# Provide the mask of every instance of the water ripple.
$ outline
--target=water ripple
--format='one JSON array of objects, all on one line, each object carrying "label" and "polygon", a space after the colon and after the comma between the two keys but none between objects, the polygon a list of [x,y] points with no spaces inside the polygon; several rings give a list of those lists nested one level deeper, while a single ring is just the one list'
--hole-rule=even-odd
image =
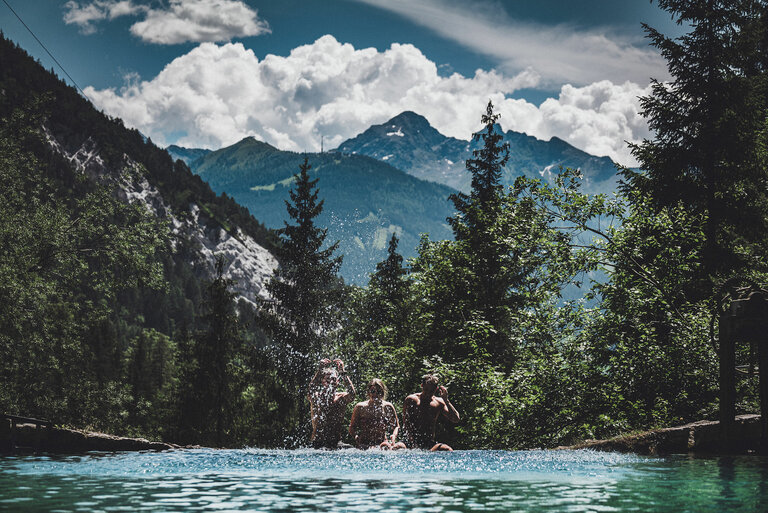
[{"label": "water ripple", "polygon": [[416,451],[390,452],[366,452],[354,450],[331,452],[307,450],[289,451],[251,450],[224,451],[206,450],[184,450],[159,453],[92,454],[63,457],[0,457],[0,510],[49,511],[404,511],[446,512],[454,511],[589,512],[658,512],[703,511],[768,512],[768,464],[764,458],[653,458],[587,451],[461,451],[439,454]]}]

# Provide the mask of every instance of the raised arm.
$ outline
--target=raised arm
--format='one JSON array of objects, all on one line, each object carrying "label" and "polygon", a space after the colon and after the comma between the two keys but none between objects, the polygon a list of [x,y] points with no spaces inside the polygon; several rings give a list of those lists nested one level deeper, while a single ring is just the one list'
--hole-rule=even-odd
[{"label": "raised arm", "polygon": [[437,391],[437,395],[442,398],[444,403],[443,408],[442,415],[447,418],[450,422],[454,423],[458,423],[460,420],[460,416],[457,410],[453,406],[450,402],[447,389],[443,386],[439,386]]},{"label": "raised arm", "polygon": [[356,391],[354,386],[351,380],[347,374],[344,368],[344,363],[340,359],[336,359],[332,362],[336,364],[340,378],[342,376],[348,392],[342,396],[348,404],[354,401],[356,395]]}]

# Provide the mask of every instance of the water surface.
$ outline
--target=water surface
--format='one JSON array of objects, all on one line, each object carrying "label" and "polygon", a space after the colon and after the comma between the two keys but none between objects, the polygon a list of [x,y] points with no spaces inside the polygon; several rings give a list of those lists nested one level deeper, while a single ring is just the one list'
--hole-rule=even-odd
[{"label": "water surface", "polygon": [[656,458],[587,451],[460,451],[438,454],[419,451],[390,452],[347,450],[332,452],[308,450],[183,450],[158,453],[118,453],[60,457],[26,456],[0,458],[0,511],[307,511],[448,512],[503,511],[536,512],[768,512],[768,460],[756,456],[704,458],[683,457]]}]

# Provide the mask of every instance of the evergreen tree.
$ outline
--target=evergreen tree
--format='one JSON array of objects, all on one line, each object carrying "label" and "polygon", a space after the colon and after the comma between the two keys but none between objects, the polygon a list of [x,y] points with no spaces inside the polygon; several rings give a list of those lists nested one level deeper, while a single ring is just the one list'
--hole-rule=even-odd
[{"label": "evergreen tree", "polygon": [[225,443],[225,435],[235,413],[236,406],[242,384],[236,381],[233,363],[242,351],[242,340],[238,317],[235,309],[234,296],[230,289],[232,281],[224,277],[223,260],[220,256],[216,261],[214,278],[206,289],[205,312],[200,321],[205,328],[200,332],[193,344],[194,366],[191,373],[184,417],[184,421],[199,433],[199,442],[215,442],[218,447]]},{"label": "evergreen tree", "polygon": [[388,243],[387,256],[385,260],[377,263],[375,272],[371,276],[368,287],[376,289],[380,292],[387,302],[393,305],[401,304],[405,299],[407,294],[408,284],[406,279],[407,271],[403,266],[403,257],[397,251],[399,240],[394,232]]},{"label": "evergreen tree", "polygon": [[691,31],[677,39],[672,39],[645,25],[651,41],[667,60],[672,80],[668,82],[653,81],[652,94],[641,99],[643,111],[654,134],[653,139],[633,147],[633,153],[640,162],[643,172],[624,171],[629,187],[648,197],[656,211],[679,204],[693,214],[703,217],[703,234],[699,274],[700,284],[696,296],[701,297],[710,294],[712,278],[719,274],[730,274],[746,265],[750,259],[750,246],[764,243],[766,227],[765,155],[761,155],[761,133],[764,128],[768,103],[765,75],[768,54],[764,39],[766,27],[766,2],[762,0],[660,0],[658,5],[673,15],[680,24],[690,25]]},{"label": "evergreen tree", "polygon": [[626,183],[621,191],[629,209],[620,229],[612,231],[604,250],[611,282],[599,286],[604,311],[587,333],[595,370],[595,389],[603,390],[609,404],[599,408],[626,425],[636,427],[682,423],[712,414],[717,396],[717,355],[710,344],[709,323],[712,317],[710,298],[718,282],[737,273],[765,270],[766,194],[765,126],[768,103],[766,92],[766,2],[762,0],[660,0],[658,4],[691,30],[675,40],[645,26],[653,43],[667,60],[672,81],[654,81],[651,95],[642,99],[643,111],[655,136],[632,148],[642,167],[641,172],[623,171]]},{"label": "evergreen tree", "polygon": [[377,263],[375,272],[371,276],[368,287],[369,302],[367,306],[368,314],[367,318],[371,321],[371,327],[374,331],[383,328],[388,329],[392,334],[385,342],[396,343],[401,340],[399,333],[402,329],[407,328],[408,307],[407,302],[410,292],[410,285],[407,279],[407,271],[403,266],[403,257],[397,251],[399,240],[394,232],[389,240],[386,260]]},{"label": "evergreen tree", "polygon": [[500,329],[504,321],[503,307],[509,291],[509,284],[502,275],[502,266],[509,248],[498,241],[497,235],[492,228],[501,215],[504,193],[500,180],[502,169],[509,159],[509,143],[502,143],[503,135],[497,125],[500,115],[493,112],[493,102],[489,101],[486,110],[481,119],[484,129],[472,135],[475,141],[482,140],[484,144],[481,148],[473,151],[473,158],[466,161],[467,170],[472,174],[472,187],[470,195],[462,193],[455,194],[450,197],[457,211],[456,216],[447,219],[453,230],[456,241],[466,246],[474,280],[470,294],[474,299],[475,305],[485,320]]},{"label": "evergreen tree", "polygon": [[271,299],[267,304],[267,324],[275,340],[286,346],[289,356],[297,359],[298,367],[292,370],[298,371],[299,379],[304,380],[303,374],[308,372],[307,362],[321,349],[328,330],[334,327],[341,289],[337,273],[343,257],[333,255],[338,247],[338,241],[323,249],[328,229],[316,226],[315,221],[322,211],[324,200],[318,201],[317,179],[311,180],[308,173],[311,168],[306,158],[295,178],[295,186],[290,191],[290,201],[286,201],[287,212],[293,223],[285,222],[285,226],[278,231],[282,243],[275,253],[280,264],[267,286]]}]

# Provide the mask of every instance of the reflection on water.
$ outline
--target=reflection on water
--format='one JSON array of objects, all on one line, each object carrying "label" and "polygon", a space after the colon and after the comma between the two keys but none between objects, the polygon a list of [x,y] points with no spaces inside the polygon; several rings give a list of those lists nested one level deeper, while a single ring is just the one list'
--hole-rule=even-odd
[{"label": "reflection on water", "polygon": [[586,451],[564,452],[540,451],[461,451],[437,454],[415,451],[389,453],[352,451],[185,450],[162,453],[91,454],[73,457],[0,457],[0,511],[383,511],[436,512],[461,511],[587,512],[635,511],[640,512],[768,512],[768,460],[757,457],[694,458],[690,457],[652,458]]}]

